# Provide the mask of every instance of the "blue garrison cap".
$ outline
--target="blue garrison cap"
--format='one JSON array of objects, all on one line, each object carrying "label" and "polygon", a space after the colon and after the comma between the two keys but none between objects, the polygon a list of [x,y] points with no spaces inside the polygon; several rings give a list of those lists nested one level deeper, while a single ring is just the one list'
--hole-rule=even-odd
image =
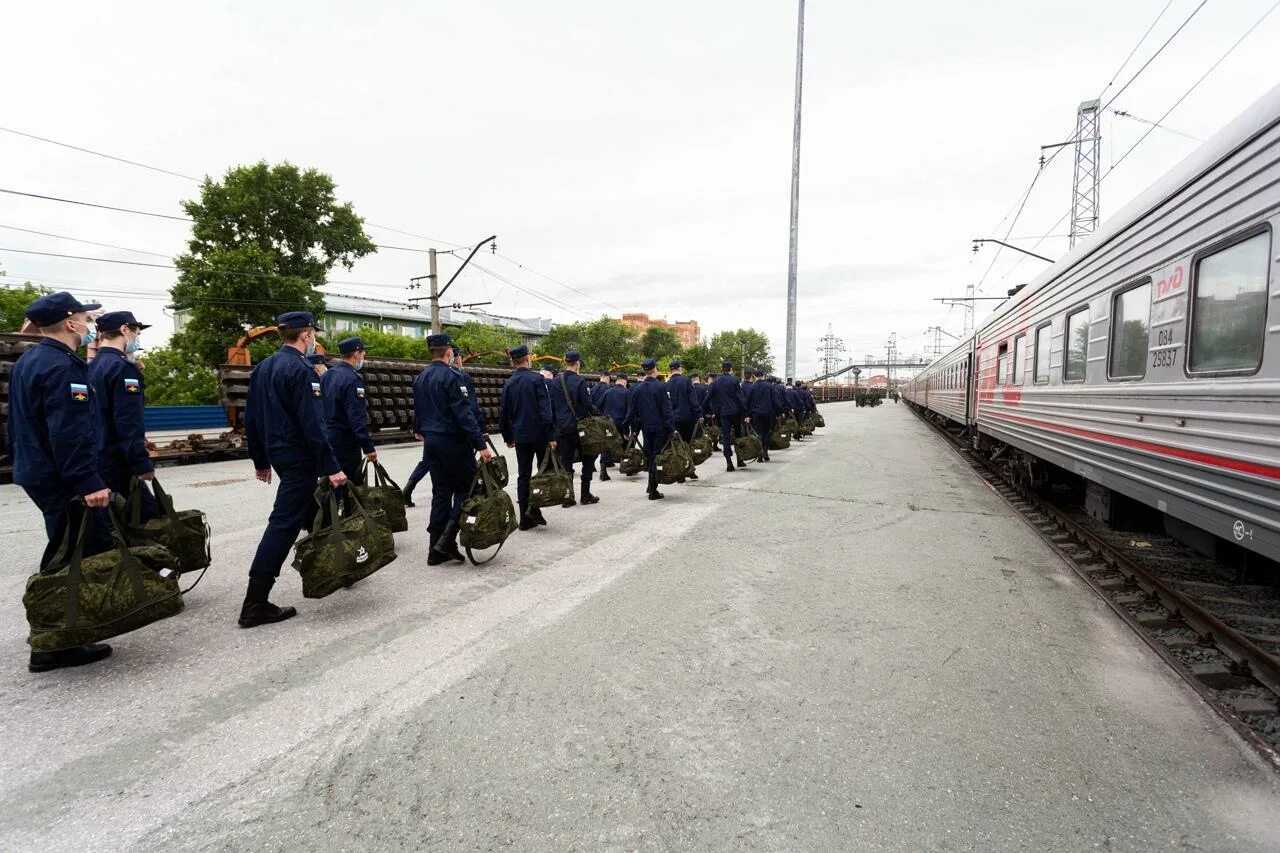
[{"label": "blue garrison cap", "polygon": [[565,363],[572,364],[581,362],[581,355],[579,351],[575,350],[571,350],[566,353],[564,359]]},{"label": "blue garrison cap", "polygon": [[656,360],[651,357],[642,359],[641,366],[645,371],[651,370],[656,368]]},{"label": "blue garrison cap", "polygon": [[68,292],[63,291],[43,296],[30,303],[25,310],[25,316],[37,326],[42,327],[51,326],[77,313],[92,311],[102,307],[99,303],[82,304]]},{"label": "blue garrison cap", "polygon": [[338,351],[344,355],[349,355],[358,351],[366,350],[366,348],[361,338],[357,337],[352,337],[341,340],[338,344]]},{"label": "blue garrison cap", "polygon": [[724,360],[722,363],[722,369],[731,369],[733,366],[732,362],[728,360]]},{"label": "blue garrison cap", "polygon": [[313,328],[319,331],[323,331],[312,313],[300,311],[282,313],[276,319],[277,327],[285,329],[296,329]]},{"label": "blue garrison cap", "polygon": [[426,344],[428,348],[449,347],[453,346],[453,342],[450,334],[446,333],[429,334],[426,338]]},{"label": "blue garrison cap", "polygon": [[682,362],[678,359],[673,359],[669,364],[669,369],[673,370],[675,369],[682,368]]},{"label": "blue garrison cap", "polygon": [[128,311],[115,311],[102,314],[97,318],[96,323],[99,329],[107,331],[115,331],[124,326],[129,326],[142,330],[150,328],[150,324],[143,324],[139,323],[133,313]]},{"label": "blue garrison cap", "polygon": [[509,356],[513,361],[522,359],[528,356],[530,352],[528,345],[521,344],[509,350]]},{"label": "blue garrison cap", "polygon": [[762,369],[757,368],[753,370],[753,375],[758,378],[764,377],[765,373]]}]

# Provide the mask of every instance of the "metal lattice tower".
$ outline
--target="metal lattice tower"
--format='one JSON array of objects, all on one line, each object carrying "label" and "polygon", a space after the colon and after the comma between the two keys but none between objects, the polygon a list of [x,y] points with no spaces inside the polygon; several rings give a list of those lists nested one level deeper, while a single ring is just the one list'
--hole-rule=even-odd
[{"label": "metal lattice tower", "polygon": [[833,334],[831,325],[829,324],[827,334],[820,338],[820,346],[817,351],[821,354],[823,369],[823,374],[830,374],[838,367],[841,355],[845,352],[845,346],[842,340]]},{"label": "metal lattice tower", "polygon": [[1099,119],[1100,105],[1098,99],[1080,103],[1077,116],[1077,126],[1074,138],[1075,161],[1074,165],[1073,196],[1070,229],[1070,247],[1074,247],[1079,239],[1092,233],[1098,225],[1100,212],[1099,201],[1100,167],[1101,159]]}]

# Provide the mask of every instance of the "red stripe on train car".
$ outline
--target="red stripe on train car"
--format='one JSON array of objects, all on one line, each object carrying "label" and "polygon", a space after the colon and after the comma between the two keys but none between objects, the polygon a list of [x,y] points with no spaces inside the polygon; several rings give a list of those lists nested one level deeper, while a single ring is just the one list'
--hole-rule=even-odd
[{"label": "red stripe on train car", "polygon": [[1280,480],[1280,467],[1259,464],[1232,458],[1169,447],[1151,442],[1128,438],[1012,415],[992,413],[988,411],[985,416],[1000,420],[1014,421],[1058,432],[1096,440],[1146,452],[1273,479]]}]

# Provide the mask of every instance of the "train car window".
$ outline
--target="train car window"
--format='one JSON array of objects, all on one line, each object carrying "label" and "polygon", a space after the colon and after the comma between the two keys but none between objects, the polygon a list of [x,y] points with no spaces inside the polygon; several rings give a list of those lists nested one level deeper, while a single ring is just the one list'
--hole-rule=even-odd
[{"label": "train car window", "polygon": [[1112,326],[1108,370],[1110,379],[1128,380],[1144,378],[1149,354],[1151,299],[1151,281],[1146,282],[1117,293],[1113,300],[1111,319]]},{"label": "train car window", "polygon": [[1034,363],[1034,381],[1039,384],[1048,382],[1050,378],[1051,337],[1051,324],[1044,324],[1036,329],[1036,349]]},{"label": "train car window", "polygon": [[1026,363],[1028,344],[1026,334],[1018,336],[1015,340],[1013,367],[1012,383],[1017,386],[1023,385],[1025,380]]},{"label": "train car window", "polygon": [[1010,378],[1010,371],[1009,347],[1007,343],[1002,343],[998,346],[997,359],[997,381],[999,385],[1004,385],[1009,384]]},{"label": "train car window", "polygon": [[1086,373],[1089,327],[1089,308],[1084,307],[1067,316],[1065,328],[1063,376],[1065,382],[1084,382]]},{"label": "train car window", "polygon": [[1261,366],[1266,325],[1270,232],[1263,232],[1199,259],[1195,266],[1191,323],[1187,370],[1192,373],[1254,372]]}]

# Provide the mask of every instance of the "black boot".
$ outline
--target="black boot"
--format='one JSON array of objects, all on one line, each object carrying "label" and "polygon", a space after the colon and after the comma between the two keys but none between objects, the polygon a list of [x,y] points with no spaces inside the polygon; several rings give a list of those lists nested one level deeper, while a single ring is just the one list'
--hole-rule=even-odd
[{"label": "black boot", "polygon": [[536,523],[541,526],[547,526],[547,521],[541,512],[541,508],[534,507],[529,510],[530,515]]},{"label": "black boot", "polygon": [[427,566],[435,566],[450,562],[451,558],[447,555],[437,550],[437,546],[441,538],[440,533],[429,530],[429,548],[427,562]]},{"label": "black boot", "polygon": [[526,507],[522,507],[520,510],[519,530],[523,531],[532,530],[538,526],[538,522],[533,516],[530,510]]},{"label": "black boot", "polygon": [[726,469],[729,473],[735,470],[735,467],[731,458],[726,456]]},{"label": "black boot", "polygon": [[608,472],[608,468],[603,468],[600,474],[601,481],[608,481],[612,479]]},{"label": "black boot", "polygon": [[[467,559],[458,549],[456,540],[459,531],[459,527],[456,521],[450,521],[433,548],[428,559],[429,565],[437,564],[453,560],[463,564]],[[432,563],[431,559],[439,557],[439,563]]]},{"label": "black boot", "polygon": [[576,506],[577,502],[574,497],[572,482],[570,480],[570,487],[567,498],[560,505],[565,508],[570,508]]},{"label": "black boot", "polygon": [[693,480],[697,480],[700,479],[696,472],[697,471],[692,471],[689,475],[689,479]]},{"label": "black boot", "polygon": [[31,651],[29,662],[29,671],[35,673],[49,671],[56,669],[86,665],[109,657],[112,652],[111,646],[104,644],[86,644],[74,648],[55,651]]},{"label": "black boot", "polygon": [[599,503],[600,499],[591,493],[589,481],[582,481],[580,491],[580,498],[579,502],[584,505],[590,505]]},{"label": "black boot", "polygon": [[296,615],[297,610],[293,606],[279,607],[268,600],[269,594],[274,584],[274,578],[250,578],[245,599],[238,622],[240,627],[247,628],[283,621]]}]

